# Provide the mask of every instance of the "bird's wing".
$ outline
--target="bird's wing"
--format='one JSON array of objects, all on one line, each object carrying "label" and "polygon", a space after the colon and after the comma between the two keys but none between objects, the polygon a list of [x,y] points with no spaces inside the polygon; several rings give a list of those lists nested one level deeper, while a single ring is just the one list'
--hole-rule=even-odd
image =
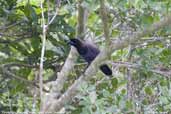
[{"label": "bird's wing", "polygon": [[100,52],[98,48],[94,45],[87,43],[85,44],[84,44],[87,49],[87,53],[81,56],[90,64],[92,62],[99,53]]}]

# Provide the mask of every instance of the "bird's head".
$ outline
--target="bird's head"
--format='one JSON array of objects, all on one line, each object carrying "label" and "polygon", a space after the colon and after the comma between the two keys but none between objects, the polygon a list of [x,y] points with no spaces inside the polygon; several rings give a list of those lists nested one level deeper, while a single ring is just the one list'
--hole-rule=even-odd
[{"label": "bird's head", "polygon": [[70,44],[71,46],[78,47],[82,46],[82,41],[79,39],[74,39],[76,38],[72,39],[69,39],[71,40],[67,43]]}]

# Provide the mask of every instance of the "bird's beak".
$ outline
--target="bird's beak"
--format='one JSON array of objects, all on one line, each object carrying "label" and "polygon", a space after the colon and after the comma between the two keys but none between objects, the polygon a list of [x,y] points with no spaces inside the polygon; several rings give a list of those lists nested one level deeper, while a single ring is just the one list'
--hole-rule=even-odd
[{"label": "bird's beak", "polygon": [[75,44],[71,41],[68,41],[67,44],[69,45],[73,45]]}]

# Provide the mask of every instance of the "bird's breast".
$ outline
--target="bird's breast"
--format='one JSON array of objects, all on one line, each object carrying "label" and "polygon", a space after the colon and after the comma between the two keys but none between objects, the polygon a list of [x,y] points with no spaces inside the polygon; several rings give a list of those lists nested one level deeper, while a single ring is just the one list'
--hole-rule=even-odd
[{"label": "bird's breast", "polygon": [[96,57],[99,53],[99,51],[97,50],[88,49],[87,51],[88,52],[80,56],[84,57],[82,58],[85,59],[86,62],[91,63]]}]

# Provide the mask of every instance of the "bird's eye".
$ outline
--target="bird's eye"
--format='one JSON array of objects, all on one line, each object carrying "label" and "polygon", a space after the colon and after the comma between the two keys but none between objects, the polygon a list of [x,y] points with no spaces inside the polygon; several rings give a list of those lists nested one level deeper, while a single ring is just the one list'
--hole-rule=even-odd
[{"label": "bird's eye", "polygon": [[68,43],[71,45],[75,45],[77,43],[73,40],[72,40]]}]

